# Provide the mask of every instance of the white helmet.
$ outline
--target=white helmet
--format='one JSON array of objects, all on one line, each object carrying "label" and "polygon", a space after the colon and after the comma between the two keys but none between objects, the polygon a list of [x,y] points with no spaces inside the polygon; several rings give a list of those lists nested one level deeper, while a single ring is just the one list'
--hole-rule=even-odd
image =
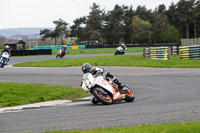
[{"label": "white helmet", "polygon": [[6,44],[5,49],[9,49],[9,46],[7,45]]}]

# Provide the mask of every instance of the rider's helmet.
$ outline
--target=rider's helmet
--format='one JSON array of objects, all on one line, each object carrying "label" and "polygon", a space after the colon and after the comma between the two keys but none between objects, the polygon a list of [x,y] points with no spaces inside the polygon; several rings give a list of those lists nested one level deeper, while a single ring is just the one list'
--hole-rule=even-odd
[{"label": "rider's helmet", "polygon": [[123,42],[121,46],[124,47],[125,47],[125,44]]},{"label": "rider's helmet", "polygon": [[67,45],[64,45],[64,47],[67,47]]},{"label": "rider's helmet", "polygon": [[7,45],[6,44],[5,49],[9,49],[9,46]]},{"label": "rider's helmet", "polygon": [[87,63],[84,63],[82,66],[82,70],[84,74],[90,72],[92,68],[91,64]]}]

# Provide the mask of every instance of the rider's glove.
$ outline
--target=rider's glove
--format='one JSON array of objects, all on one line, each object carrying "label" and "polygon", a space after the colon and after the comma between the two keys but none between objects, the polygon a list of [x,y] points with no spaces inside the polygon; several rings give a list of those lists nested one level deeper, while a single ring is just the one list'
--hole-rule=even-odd
[{"label": "rider's glove", "polygon": [[102,68],[99,70],[103,73],[106,71],[104,70],[106,69]]}]

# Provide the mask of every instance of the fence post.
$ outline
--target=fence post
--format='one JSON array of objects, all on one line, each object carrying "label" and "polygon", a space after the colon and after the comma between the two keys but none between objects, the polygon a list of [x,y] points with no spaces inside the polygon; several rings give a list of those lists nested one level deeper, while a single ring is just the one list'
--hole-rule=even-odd
[{"label": "fence post", "polygon": [[171,55],[173,55],[173,46],[171,46]]},{"label": "fence post", "polygon": [[172,46],[168,47],[168,59],[171,59],[171,54],[172,54],[171,50],[172,48],[170,47]]},{"label": "fence post", "polygon": [[146,48],[143,48],[143,55],[145,59],[146,57],[146,53],[147,55],[146,51],[147,53]]},{"label": "fence post", "polygon": [[179,46],[177,46],[177,54],[179,54]]}]

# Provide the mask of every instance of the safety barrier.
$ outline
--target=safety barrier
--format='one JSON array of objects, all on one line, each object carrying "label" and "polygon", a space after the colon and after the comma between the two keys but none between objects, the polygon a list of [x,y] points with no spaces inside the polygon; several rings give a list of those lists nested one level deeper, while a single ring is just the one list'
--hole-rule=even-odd
[{"label": "safety barrier", "polygon": [[200,59],[200,45],[195,45],[197,46],[184,46],[180,47],[180,58],[183,59]]},{"label": "safety barrier", "polygon": [[35,55],[52,55],[52,49],[42,49],[40,50],[11,50],[11,56],[20,56]]},{"label": "safety barrier", "polygon": [[171,48],[169,47],[152,47],[148,48],[144,48],[144,50],[143,54],[146,59],[157,60],[167,60],[171,58]]},{"label": "safety barrier", "polygon": [[172,53],[173,55],[178,54],[179,54],[179,46],[173,46],[171,47],[172,49]]},{"label": "safety barrier", "polygon": [[79,46],[75,45],[77,46],[72,46],[72,49],[79,49]]},{"label": "safety barrier", "polygon": [[[54,46],[53,44],[53,46],[51,45],[49,46],[38,46],[33,48],[36,49],[59,49],[65,45]],[[67,46],[67,49],[84,49],[87,47],[84,45],[74,45],[70,46]]]}]

